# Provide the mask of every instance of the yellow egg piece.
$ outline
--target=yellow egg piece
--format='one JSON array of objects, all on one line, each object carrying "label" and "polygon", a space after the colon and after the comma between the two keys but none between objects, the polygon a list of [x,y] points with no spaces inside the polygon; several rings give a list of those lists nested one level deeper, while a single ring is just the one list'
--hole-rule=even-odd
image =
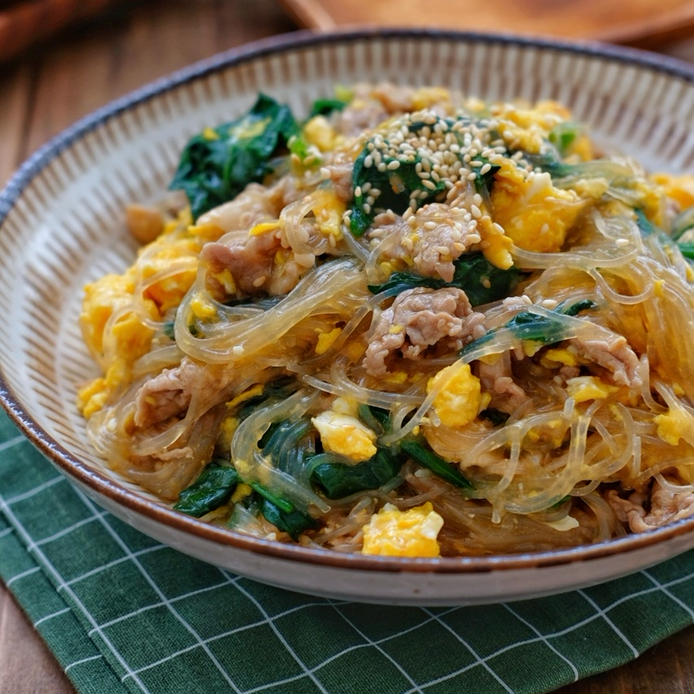
[{"label": "yellow egg piece", "polygon": [[434,511],[431,502],[403,511],[388,503],[377,513],[372,516],[369,523],[363,527],[363,544],[362,553],[367,554],[388,556],[423,557],[438,557],[440,552],[437,536],[444,523],[442,517]]},{"label": "yellow egg piece", "polygon": [[137,260],[134,267],[142,278],[144,286],[144,296],[155,302],[161,317],[170,309],[178,306],[195,279],[198,265],[198,256],[201,246],[200,240],[196,238],[180,238],[176,239],[163,235],[156,241],[146,247],[147,253]]},{"label": "yellow egg piece", "polygon": [[[454,364],[441,370],[427,382],[427,392],[431,393],[435,388],[440,388],[433,401],[433,407],[442,424],[449,427],[462,427],[474,420],[481,408],[483,401],[480,380],[472,374],[468,364]],[[488,402],[489,395],[483,398]]]},{"label": "yellow egg piece", "polygon": [[677,176],[665,173],[656,173],[651,176],[651,180],[661,186],[665,195],[678,203],[681,209],[685,209],[694,206],[694,176],[688,174]]},{"label": "yellow egg piece", "polygon": [[375,433],[354,416],[333,411],[327,410],[312,419],[312,423],[319,432],[322,444],[325,450],[344,456],[355,462],[361,462],[369,459],[378,451],[374,443],[377,437]]},{"label": "yellow egg piece", "polygon": [[502,160],[500,169],[495,176],[495,183],[491,194],[492,216],[516,245],[525,250],[541,252],[555,252],[560,251],[568,232],[586,203],[574,191],[559,189],[553,186],[551,176],[547,173],[528,173],[521,170],[511,160]]},{"label": "yellow egg piece", "polygon": [[337,133],[325,117],[321,115],[317,115],[309,120],[304,126],[302,132],[303,136],[308,143],[314,145],[321,151],[327,151],[333,149],[335,145],[335,141],[337,137]]},{"label": "yellow egg piece", "polygon": [[677,446],[681,438],[690,445],[694,445],[694,417],[683,407],[678,406],[669,408],[667,413],[658,415],[653,419],[657,426],[657,434],[660,439],[672,446]]},{"label": "yellow egg piece", "polygon": [[569,396],[574,398],[575,402],[579,403],[590,400],[601,399],[605,399],[611,394],[617,391],[617,387],[607,384],[597,377],[589,376],[571,378],[567,380],[567,391]]}]

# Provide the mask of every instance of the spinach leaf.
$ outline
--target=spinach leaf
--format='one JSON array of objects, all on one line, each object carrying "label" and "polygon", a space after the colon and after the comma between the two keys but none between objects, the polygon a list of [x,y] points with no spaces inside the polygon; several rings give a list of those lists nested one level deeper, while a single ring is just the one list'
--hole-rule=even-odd
[{"label": "spinach leaf", "polygon": [[267,498],[263,498],[260,506],[260,510],[263,516],[280,530],[286,532],[296,541],[300,534],[307,529],[312,528],[317,526],[317,521],[309,515],[298,510],[292,507],[289,511],[283,510]]},{"label": "spinach leaf", "polygon": [[296,380],[290,376],[283,376],[272,381],[265,383],[261,393],[250,398],[242,403],[235,416],[241,421],[247,417],[261,404],[270,400],[280,400],[285,399],[295,392],[297,388]]},{"label": "spinach leaf", "polygon": [[486,408],[479,413],[479,417],[485,419],[491,422],[493,426],[498,426],[505,423],[508,419],[510,415],[503,411],[499,410],[495,408]]},{"label": "spinach leaf", "polygon": [[338,98],[321,98],[313,102],[309,115],[309,119],[315,116],[320,115],[326,116],[335,111],[342,111],[348,102]]},{"label": "spinach leaf", "polygon": [[558,123],[550,132],[548,138],[550,142],[554,145],[561,156],[566,156],[570,147],[581,132],[581,127],[575,123],[566,121]]},{"label": "spinach leaf", "polygon": [[391,428],[391,416],[388,410],[364,404],[358,405],[358,415],[362,422],[378,435],[390,432]]},{"label": "spinach leaf", "polygon": [[329,453],[321,453],[310,459],[315,466],[311,474],[311,481],[321,487],[328,498],[333,499],[340,498],[367,489],[375,489],[381,486],[397,475],[403,462],[402,457],[385,448],[379,448],[376,454],[366,461],[355,464],[344,463],[342,457]]},{"label": "spinach leaf", "polygon": [[264,176],[272,171],[271,159],[281,147],[285,146],[292,135],[298,134],[298,127],[288,106],[280,104],[267,95],[260,94],[248,113],[237,120],[206,130],[190,139],[181,155],[178,168],[169,187],[174,190],[181,189],[186,192],[194,220],[208,210],[235,197],[249,182],[262,180]]},{"label": "spinach leaf", "polygon": [[[417,165],[423,161],[418,153],[413,155],[404,155],[398,158],[382,154],[382,160],[386,170],[380,171],[376,166],[369,164],[373,156],[367,146],[355,160],[352,179],[354,191],[360,190],[359,194],[354,195],[350,219],[350,231],[355,236],[361,236],[367,230],[376,214],[376,210],[389,209],[398,214],[403,213],[409,206],[411,193],[416,190],[423,191],[424,195],[419,204],[424,204],[434,199],[447,189],[442,181],[437,182],[432,189],[425,187],[416,170]],[[380,194],[373,206],[367,206],[367,194],[362,190],[365,183],[371,184],[372,189],[379,190]],[[390,170],[388,166],[397,161],[398,169]]]},{"label": "spinach leaf", "polygon": [[239,481],[238,472],[225,461],[214,460],[207,465],[193,484],[180,492],[179,497],[174,509],[196,517],[200,517],[226,503],[231,496]]},{"label": "spinach leaf", "polygon": [[577,316],[581,311],[596,307],[596,305],[591,299],[584,299],[570,304],[565,301],[558,305],[554,310],[559,313],[569,316]]},{"label": "spinach leaf", "polygon": [[310,419],[306,417],[298,419],[273,423],[260,440],[259,445],[265,455],[270,456],[278,469],[287,471],[295,466],[296,461],[302,459],[307,455],[315,453],[313,438],[306,436],[312,428]]},{"label": "spinach leaf", "polygon": [[641,209],[634,209],[639,230],[644,238],[654,237],[661,246],[665,249],[674,250],[675,245],[686,259],[694,259],[694,244],[688,241],[682,241],[676,242],[659,227],[655,225],[649,220]]},{"label": "spinach leaf", "polygon": [[521,311],[499,328],[491,330],[481,337],[465,346],[460,352],[461,357],[488,341],[501,329],[510,329],[518,339],[540,342],[544,344],[550,344],[563,341],[565,333],[565,324],[560,320],[560,315],[576,316],[580,311],[594,307],[595,303],[587,298],[569,305],[565,302],[557,306],[553,311],[558,317],[540,315],[527,311]]},{"label": "spinach leaf", "polygon": [[641,209],[634,209],[638,228],[642,235],[647,237],[658,233],[659,229],[649,220]]},{"label": "spinach leaf", "polygon": [[[432,153],[421,147],[404,149],[399,146],[391,149],[388,134],[368,140],[355,162],[352,174],[352,183],[355,194],[351,205],[350,230],[353,235],[360,236],[369,228],[377,212],[390,209],[397,214],[402,214],[410,205],[418,207],[443,197],[447,189],[445,182],[436,176],[428,177],[429,172],[435,171],[437,165]],[[455,118],[438,118],[433,121],[404,121],[409,132],[416,135],[425,128],[434,129],[439,127],[455,136],[457,143],[456,157],[467,167],[471,159],[466,158],[471,143],[465,141],[462,131],[474,122],[469,116],[460,115]],[[477,169],[475,183],[479,190],[488,194],[497,168],[493,166],[482,175],[481,170],[487,162],[482,156],[476,156],[481,165]],[[372,186],[366,193],[363,188],[366,184]],[[374,198],[373,203],[368,202],[369,195]]]},{"label": "spinach leaf", "polygon": [[174,331],[175,321],[174,320],[163,322],[162,328],[163,334],[171,340],[175,340],[175,329]]},{"label": "spinach leaf", "polygon": [[690,232],[686,237],[691,237],[691,232],[694,231],[694,206],[681,212],[675,219],[672,224],[671,237],[676,240],[680,239],[686,232]]},{"label": "spinach leaf", "polygon": [[282,511],[290,514],[294,509],[293,503],[273,493],[261,484],[255,481],[251,481],[247,484],[265,500],[269,502]]},{"label": "spinach leaf", "polygon": [[471,484],[460,472],[457,467],[449,463],[429,448],[423,441],[414,439],[406,439],[401,442],[401,447],[410,457],[423,466],[427,468],[443,479],[456,486],[463,488],[472,488]]},{"label": "spinach leaf", "polygon": [[[557,317],[543,316],[523,311],[514,316],[504,327],[510,328],[519,339],[542,342],[547,344],[562,341],[564,332],[564,323]],[[568,306],[561,304],[554,309],[554,313],[570,316],[575,316],[581,311],[595,306],[593,301],[585,299]]]},{"label": "spinach leaf", "polygon": [[532,154],[524,153],[524,158],[532,167],[541,171],[549,173],[552,178],[563,178],[572,174],[576,171],[576,166],[562,162],[557,153],[552,147],[538,154]]},{"label": "spinach leaf", "polygon": [[464,291],[473,306],[482,304],[507,297],[512,291],[524,273],[514,267],[504,270],[497,268],[486,260],[482,253],[471,253],[460,256],[454,263],[455,269],[453,280],[449,283],[439,278],[427,277],[407,272],[393,272],[385,283],[378,285],[369,285],[369,289],[372,293],[387,292],[386,296],[394,296],[407,289],[414,287],[427,287],[435,289],[443,287],[458,287]]},{"label": "spinach leaf", "polygon": [[514,267],[503,270],[489,263],[480,252],[460,256],[454,263],[455,268],[454,277],[450,285],[462,289],[466,294],[470,302],[474,306],[508,297],[524,273]]},{"label": "spinach leaf", "polygon": [[[473,183],[477,192],[487,201],[492,189],[494,181],[494,175],[502,168],[498,165],[492,164],[485,157],[478,155],[471,160],[481,162],[481,166],[473,168],[475,175]],[[484,166],[489,163],[491,167],[483,174],[481,172]]]}]

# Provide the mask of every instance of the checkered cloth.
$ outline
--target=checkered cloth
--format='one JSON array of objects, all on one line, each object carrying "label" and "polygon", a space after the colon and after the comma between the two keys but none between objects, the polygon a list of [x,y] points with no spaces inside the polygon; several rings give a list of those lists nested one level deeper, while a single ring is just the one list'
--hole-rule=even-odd
[{"label": "checkered cloth", "polygon": [[479,607],[420,608],[376,606],[316,598],[268,587],[190,558],[153,541],[102,510],[68,483],[0,414],[0,574],[80,692],[227,693],[281,692],[287,694],[375,692],[379,694],[448,693],[455,691],[539,693],[621,664],[694,621],[694,564],[691,552],[629,577],[555,597]]}]

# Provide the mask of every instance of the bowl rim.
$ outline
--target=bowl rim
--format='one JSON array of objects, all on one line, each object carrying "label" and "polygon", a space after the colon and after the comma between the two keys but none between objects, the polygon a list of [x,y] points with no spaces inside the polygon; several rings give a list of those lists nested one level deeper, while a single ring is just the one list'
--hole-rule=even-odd
[{"label": "bowl rim", "polygon": [[[500,555],[426,558],[389,557],[341,553],[331,550],[306,547],[257,538],[208,524],[173,510],[164,504],[139,495],[87,465],[54,440],[31,416],[11,389],[0,366],[0,403],[13,421],[32,443],[70,478],[117,504],[157,522],[221,546],[227,546],[261,555],[342,569],[391,572],[474,573],[528,569],[597,559],[639,551],[689,533],[694,537],[694,517],[682,519],[655,530],[592,544],[561,549]],[[334,42],[354,42],[372,39],[405,40],[446,40],[467,43],[500,44],[602,58],[659,72],[694,84],[694,70],[684,61],[636,49],[591,42],[579,42],[504,34],[427,29],[366,27],[332,32],[299,31],[270,37],[239,46],[192,64],[114,100],[80,119],[47,142],[24,162],[0,193],[0,227],[23,191],[47,164],[71,144],[112,118],[148,100],[213,73],[263,57]]]}]

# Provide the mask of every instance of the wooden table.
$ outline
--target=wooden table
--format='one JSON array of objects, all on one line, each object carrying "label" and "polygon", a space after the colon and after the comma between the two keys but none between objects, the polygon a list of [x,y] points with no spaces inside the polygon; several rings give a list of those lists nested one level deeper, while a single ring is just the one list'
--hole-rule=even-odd
[{"label": "wooden table", "polygon": [[[102,19],[70,31],[0,67],[0,185],[4,184],[23,159],[48,139],[82,115],[143,84],[187,64],[244,42],[297,28],[279,5],[271,0],[153,0],[147,3],[125,4]],[[656,646],[633,663],[560,689],[561,694],[589,693],[680,694],[694,692],[694,628],[689,628]],[[0,694],[20,692],[66,694],[75,691],[10,594],[0,585]],[[693,62],[692,40],[658,47],[662,51]]]}]

